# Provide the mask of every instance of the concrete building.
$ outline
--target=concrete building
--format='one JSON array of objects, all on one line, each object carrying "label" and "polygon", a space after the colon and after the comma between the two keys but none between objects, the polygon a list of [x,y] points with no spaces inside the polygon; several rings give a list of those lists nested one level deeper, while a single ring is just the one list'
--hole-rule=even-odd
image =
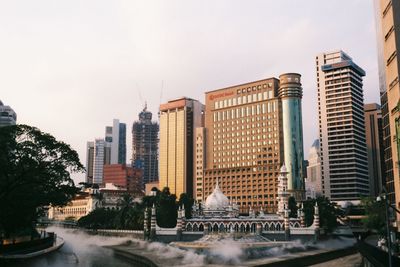
[{"label": "concrete building", "polygon": [[205,113],[206,143],[205,168],[203,182],[203,197],[211,194],[217,179],[221,189],[228,198],[239,205],[242,212],[247,212],[251,207],[255,209],[264,209],[269,212],[275,212],[277,208],[277,191],[279,170],[284,162],[288,169],[288,190],[293,195],[300,198],[304,189],[303,178],[303,145],[301,119],[301,87],[299,74],[288,73],[280,76],[281,80],[270,78],[206,92],[206,109]]},{"label": "concrete building", "polygon": [[160,105],[160,141],[159,154],[160,152],[159,165],[160,174],[159,185],[161,190],[165,187],[169,187],[171,194],[175,194],[179,199],[180,193],[187,193],[193,197],[193,181],[196,174],[194,166],[195,162],[194,156],[195,132],[195,128],[203,126],[203,120],[204,106],[199,101],[184,97],[183,98],[172,100],[167,103]]},{"label": "concrete building", "polygon": [[322,188],[325,196],[335,201],[358,201],[361,197],[369,195],[369,187],[368,166],[366,146],[363,100],[362,78],[366,73],[357,65],[353,61],[347,54],[342,51],[336,51],[331,53],[325,53],[321,54],[316,57],[318,95],[319,133],[322,167]]},{"label": "concrete building", "polygon": [[[399,70],[400,62],[398,55],[398,51],[400,51],[400,2],[387,0],[375,0],[376,23],[378,46],[378,57],[380,88],[382,116],[383,139],[384,145],[385,175],[386,189],[388,192],[390,202],[399,209],[400,207],[400,175],[399,164],[400,142],[399,134],[400,130],[399,108],[400,98],[400,86],[399,82],[400,68]],[[400,214],[397,214],[397,227],[400,228]]]},{"label": "concrete building", "polygon": [[[48,218],[52,220],[61,221],[66,219],[78,221],[82,217],[87,215],[94,210],[98,208],[115,209],[119,209],[119,202],[123,195],[127,193],[126,188],[119,187],[113,184],[105,184],[105,186],[98,188],[88,188],[76,194],[76,195],[66,206],[62,207],[50,207],[48,214]],[[98,197],[101,193],[102,197]]]},{"label": "concrete building", "polygon": [[10,106],[5,106],[1,100],[0,101],[0,128],[1,126],[16,125],[17,115],[14,111]]},{"label": "concrete building", "polygon": [[384,164],[383,141],[382,121],[382,117],[381,110],[379,105],[375,103],[374,103],[364,105],[365,117],[366,139],[368,158],[368,166],[370,182],[370,192],[372,197],[376,197],[382,190],[384,182],[385,175]]},{"label": "concrete building", "polygon": [[104,174],[103,182],[104,184],[108,183],[113,184],[117,186],[121,186],[127,189],[127,191],[135,196],[143,196],[142,184],[142,180],[143,172],[141,169],[130,167],[125,164],[110,164],[108,165],[104,165],[103,170],[103,176]]},{"label": "concrete building", "polygon": [[139,120],[134,122],[132,126],[132,165],[143,170],[142,188],[144,189],[144,185],[149,182],[158,181],[158,139],[159,127],[158,123],[152,121],[152,113],[148,111],[146,105],[142,112],[139,113]]},{"label": "concrete building", "polygon": [[307,177],[305,182],[306,198],[315,198],[319,196],[323,195],[322,182],[321,164],[320,149],[320,140],[318,139],[313,142],[311,149],[310,147],[308,156]]},{"label": "concrete building", "polygon": [[[102,165],[110,164],[111,158],[111,150],[110,143],[104,141],[104,139],[96,139],[94,142],[92,141],[87,142],[86,157],[86,183],[91,184],[95,183],[99,184],[103,183],[103,169]],[[96,178],[94,181],[94,176],[96,173]]]},{"label": "concrete building", "polygon": [[195,182],[193,191],[194,193],[194,199],[198,201],[202,201],[204,198],[203,192],[204,192],[203,184],[204,178],[204,171],[206,159],[206,138],[205,140],[206,134],[206,128],[204,127],[199,127],[195,129],[195,136],[196,140],[195,145],[195,151],[194,149],[195,157],[194,155],[195,161]]},{"label": "concrete building", "polygon": [[111,151],[111,158],[110,163],[113,164],[126,164],[126,124],[124,123],[120,123],[118,119],[114,119],[113,122],[113,126],[106,126],[105,131],[105,141],[109,143],[110,143]]},{"label": "concrete building", "polygon": [[145,195],[147,196],[151,196],[153,195],[155,191],[152,191],[153,188],[158,188],[156,189],[160,190],[159,186],[159,182],[157,181],[152,181],[154,182],[146,183],[145,186]]}]

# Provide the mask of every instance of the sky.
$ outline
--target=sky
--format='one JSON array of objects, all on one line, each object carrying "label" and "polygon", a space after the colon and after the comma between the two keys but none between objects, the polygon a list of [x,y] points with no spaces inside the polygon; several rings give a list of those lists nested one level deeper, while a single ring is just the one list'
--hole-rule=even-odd
[{"label": "sky", "polygon": [[[71,0],[60,1],[0,0],[0,99],[6,105],[10,105],[17,113],[17,123],[35,126],[72,146],[79,154],[82,164],[86,163],[86,141],[104,137],[105,128],[115,118],[127,124],[127,159],[131,159],[131,126],[146,102],[156,121],[159,104],[184,95],[204,102],[204,92],[265,78],[276,77],[285,72],[296,72],[302,74],[303,98],[303,122],[305,159],[308,159],[308,150],[318,134],[315,58],[317,54],[341,49],[350,55],[367,73],[364,79],[364,103],[379,102],[378,74],[375,25],[372,0],[251,0],[201,0],[120,1],[90,0],[85,1]],[[83,181],[84,174],[74,175],[75,182]]]}]

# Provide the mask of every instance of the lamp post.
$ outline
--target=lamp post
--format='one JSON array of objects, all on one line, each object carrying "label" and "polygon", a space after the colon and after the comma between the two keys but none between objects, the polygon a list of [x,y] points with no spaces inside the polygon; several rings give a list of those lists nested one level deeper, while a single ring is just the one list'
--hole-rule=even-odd
[{"label": "lamp post", "polygon": [[393,267],[392,258],[391,237],[390,230],[389,214],[389,210],[387,200],[387,193],[384,187],[383,190],[383,194],[379,195],[376,200],[379,201],[381,201],[383,197],[383,199],[385,207],[385,214],[386,220],[385,218],[386,223],[387,239],[389,263],[389,267]]}]

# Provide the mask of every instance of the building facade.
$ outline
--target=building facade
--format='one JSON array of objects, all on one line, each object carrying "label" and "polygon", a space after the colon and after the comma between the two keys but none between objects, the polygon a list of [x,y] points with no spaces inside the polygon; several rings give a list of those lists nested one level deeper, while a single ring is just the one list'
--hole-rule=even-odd
[{"label": "building facade", "polygon": [[111,150],[110,143],[105,141],[104,139],[95,139],[95,141],[91,141],[87,142],[86,155],[86,183],[91,184],[103,184],[103,165],[110,164],[111,158]]},{"label": "building facade", "polygon": [[113,164],[126,164],[126,124],[124,123],[120,123],[118,119],[114,119],[113,122],[113,126],[106,126],[105,131],[105,141],[109,143],[110,143],[111,151],[111,156],[110,163]]},{"label": "building facade", "polygon": [[365,117],[366,138],[368,158],[368,166],[370,182],[370,192],[372,197],[378,196],[381,192],[384,184],[385,174],[384,164],[383,141],[382,120],[382,116],[380,106],[374,103],[364,105]]},{"label": "building facade", "polygon": [[204,127],[199,127],[195,129],[195,151],[194,149],[195,157],[194,155],[195,161],[195,180],[193,192],[194,192],[194,199],[198,201],[202,201],[204,197],[203,196],[204,189],[203,185],[204,177],[204,171],[206,159],[206,128]]},{"label": "building facade", "polygon": [[143,170],[142,188],[144,188],[145,184],[151,182],[158,181],[158,140],[159,126],[157,122],[152,122],[152,113],[148,111],[146,105],[142,112],[139,113],[139,120],[134,122],[132,126],[132,165]]},{"label": "building facade", "polygon": [[204,105],[199,102],[199,101],[184,97],[179,99],[169,101],[168,103],[160,105],[160,141],[159,154],[160,152],[159,165],[160,174],[159,181],[159,185],[161,190],[165,187],[169,187],[171,194],[175,194],[179,199],[180,193],[187,193],[193,197],[193,183],[195,175],[195,161],[194,157],[195,129],[202,126],[203,122]]},{"label": "building facade", "polygon": [[316,57],[318,96],[319,133],[320,145],[320,152],[322,164],[321,168],[323,181],[322,186],[324,195],[335,201],[358,201],[361,197],[369,195],[368,163],[366,146],[363,99],[362,78],[365,74],[364,70],[354,63],[350,57],[342,51],[321,54]]},{"label": "building facade", "polygon": [[306,181],[305,182],[306,198],[315,198],[323,194],[322,183],[321,163],[320,152],[320,139],[316,139],[312,145],[309,151]]},{"label": "building facade", "polygon": [[125,164],[110,164],[108,165],[104,165],[103,170],[104,177],[103,182],[104,184],[108,183],[112,184],[126,188],[128,192],[136,196],[141,196],[144,194],[142,190],[142,178],[143,172],[141,169],[130,167]]},{"label": "building facade", "polygon": [[1,100],[0,101],[0,127],[3,126],[14,125],[16,124],[17,116],[17,115],[13,109],[9,106],[5,106]]},{"label": "building facade", "polygon": [[[211,194],[217,180],[221,189],[228,198],[239,205],[242,212],[247,212],[251,207],[255,209],[264,209],[268,212],[275,212],[277,208],[277,193],[279,169],[284,164],[289,166],[288,189],[294,195],[298,197],[303,189],[303,148],[301,117],[301,105],[299,100],[301,96],[300,75],[290,73],[279,76],[282,80],[271,78],[247,83],[212,91],[206,93],[206,110],[205,114],[206,142],[205,168],[203,182],[203,197]],[[286,157],[284,151],[285,144],[288,151]],[[286,114],[282,115],[284,109]]]},{"label": "building facade", "polygon": [[[376,22],[378,49],[378,58],[380,85],[383,136],[384,148],[385,172],[386,191],[388,191],[389,199],[397,208],[400,208],[400,175],[399,164],[400,142],[399,134],[400,130],[399,106],[400,100],[400,86],[399,82],[400,68],[400,61],[397,53],[400,49],[400,2],[387,0],[375,0]],[[400,215],[397,213],[397,227],[400,227]]]}]

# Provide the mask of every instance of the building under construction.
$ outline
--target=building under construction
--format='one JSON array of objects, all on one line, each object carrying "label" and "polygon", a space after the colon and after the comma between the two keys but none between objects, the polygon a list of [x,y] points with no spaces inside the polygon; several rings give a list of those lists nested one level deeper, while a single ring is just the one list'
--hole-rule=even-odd
[{"label": "building under construction", "polygon": [[147,104],[141,113],[139,113],[139,120],[134,122],[132,128],[132,165],[143,170],[143,180],[142,188],[147,183],[155,181],[158,181],[158,138],[159,126],[157,122],[152,122],[152,113],[147,110]]}]

